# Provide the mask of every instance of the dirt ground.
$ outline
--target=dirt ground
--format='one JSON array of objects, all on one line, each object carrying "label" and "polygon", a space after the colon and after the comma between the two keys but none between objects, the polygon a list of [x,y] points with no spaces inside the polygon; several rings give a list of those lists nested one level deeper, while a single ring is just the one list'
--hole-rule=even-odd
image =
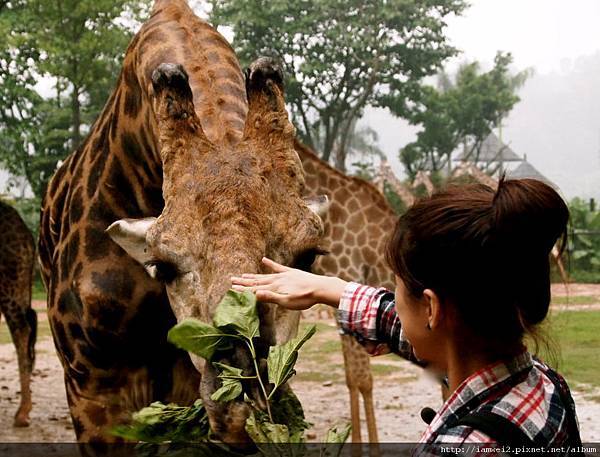
[{"label": "dirt ground", "polygon": [[[12,344],[0,344],[0,442],[69,442],[75,439],[68,411],[63,382],[63,372],[56,355],[51,338],[46,335],[39,339],[37,346],[37,360],[32,382],[33,396],[33,405],[30,428],[18,429],[12,426],[13,416],[19,404],[19,388],[15,350]],[[319,441],[325,430],[335,423],[350,422],[348,395],[345,386],[342,355],[336,328],[332,320],[317,320],[316,314],[310,314],[306,320],[317,322],[319,331],[301,353],[297,368],[298,374],[292,385],[304,406],[307,420],[315,424],[312,431],[308,434],[311,441]],[[375,382],[374,396],[379,438],[383,442],[416,442],[426,427],[420,417],[420,410],[426,406],[436,409],[441,405],[440,390],[436,383],[418,368],[391,355],[372,359]],[[583,442],[600,442],[600,389],[579,385],[573,388],[579,419]],[[570,289],[570,295],[582,295],[600,297],[600,286],[578,286]],[[566,294],[557,287],[552,293],[556,296]],[[40,321],[45,319],[45,313],[39,312]],[[366,439],[366,424],[363,428],[363,439]]]}]

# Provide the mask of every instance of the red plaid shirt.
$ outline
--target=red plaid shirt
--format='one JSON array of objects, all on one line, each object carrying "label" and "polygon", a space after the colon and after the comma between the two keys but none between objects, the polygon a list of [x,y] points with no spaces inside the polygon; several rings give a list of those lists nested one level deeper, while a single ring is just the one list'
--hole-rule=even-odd
[{"label": "red plaid shirt", "polygon": [[[575,418],[575,407],[567,385],[563,378],[525,350],[513,359],[492,364],[472,374],[454,391],[434,417],[421,438],[420,444],[447,444],[469,450],[468,455],[498,455],[479,450],[482,444],[492,445],[497,444],[488,436],[468,426],[451,424],[472,412],[487,411],[504,417],[520,427],[532,441],[544,447],[561,447],[567,438],[567,417]],[[339,305],[338,318],[343,333],[354,335],[363,344],[368,343],[372,354],[381,352],[381,344],[407,359],[418,363],[410,344],[404,337],[401,324],[396,313],[393,293],[381,288],[377,289],[355,283],[348,283]],[[569,404],[564,405],[553,378],[559,380],[558,384]],[[438,454],[429,449],[426,453]]]}]

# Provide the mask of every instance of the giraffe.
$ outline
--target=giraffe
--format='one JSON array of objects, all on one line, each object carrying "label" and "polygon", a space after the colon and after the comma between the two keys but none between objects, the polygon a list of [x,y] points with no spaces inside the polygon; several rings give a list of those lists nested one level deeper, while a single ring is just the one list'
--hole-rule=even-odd
[{"label": "giraffe", "polygon": [[382,160],[380,164],[380,170],[375,183],[379,191],[383,194],[385,181],[389,183],[394,191],[401,199],[405,206],[407,208],[413,205],[415,200],[415,196],[411,192],[396,176],[392,170],[389,164],[386,160]]},{"label": "giraffe", "polygon": [[484,172],[472,163],[465,162],[461,162],[452,172],[452,178],[458,178],[462,176],[469,176],[478,182],[486,185],[492,188],[496,188],[498,183],[495,179]]},{"label": "giraffe", "polygon": [[415,190],[421,185],[423,185],[427,195],[431,195],[434,192],[435,188],[428,174],[422,170],[418,171],[412,184],[412,189]]},{"label": "giraffe", "polygon": [[30,421],[29,416],[32,406],[30,383],[35,357],[35,347],[37,327],[37,314],[31,307],[32,277],[34,261],[35,247],[33,236],[15,209],[6,203],[0,200],[0,316],[4,315],[16,349],[20,381],[20,404],[14,419],[14,427],[27,427]]},{"label": "giraffe", "polygon": [[[186,405],[202,397],[213,433],[218,439],[244,447],[251,442],[244,428],[249,406],[240,398],[227,403],[217,403],[209,399],[220,383],[214,365],[167,344],[166,333],[176,322],[192,317],[209,323],[219,301],[231,286],[230,277],[241,272],[263,272],[261,259],[264,255],[290,266],[315,260],[324,227],[318,214],[326,203],[323,198],[303,199],[305,183],[301,163],[293,148],[294,129],[288,119],[283,97],[283,73],[271,59],[257,59],[243,75],[233,49],[215,29],[194,15],[185,0],[156,0],[151,16],[129,44],[115,90],[80,148],[71,154],[53,176],[43,201],[39,244],[42,274],[48,290],[48,315],[57,352],[64,369],[67,398],[78,442],[105,444],[120,441],[108,432],[115,425],[129,421],[130,414],[156,400]],[[270,345],[287,341],[297,329],[299,313],[259,302],[260,334],[255,347],[259,358],[266,358]],[[248,370],[252,369],[252,359],[244,348],[235,344],[230,351],[218,353],[214,360]],[[263,408],[257,382],[245,384],[245,393]]]},{"label": "giraffe", "polygon": [[[396,223],[397,216],[375,186],[359,178],[347,176],[318,158],[316,154],[297,140],[294,146],[301,159],[306,175],[307,188],[314,195],[327,194],[331,199],[328,214],[324,217],[325,231],[324,246],[329,245],[330,254],[317,259],[313,270],[318,273],[337,276],[349,281],[353,281],[394,290],[395,286],[394,275],[386,263],[384,256],[386,237]],[[341,339],[345,366],[346,380],[350,395],[352,430],[352,443],[361,443],[361,434],[359,400],[359,393],[362,395],[367,423],[369,443],[378,443],[378,437],[372,397],[373,383],[369,356],[363,347],[351,336],[342,335]],[[378,454],[378,448],[374,445],[370,449],[373,455]]]}]

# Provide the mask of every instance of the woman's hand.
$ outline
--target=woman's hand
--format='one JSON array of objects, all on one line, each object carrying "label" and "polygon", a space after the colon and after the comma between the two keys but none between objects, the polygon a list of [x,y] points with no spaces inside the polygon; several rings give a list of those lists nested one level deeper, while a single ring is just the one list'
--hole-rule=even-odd
[{"label": "woman's hand", "polygon": [[318,303],[324,303],[333,307],[337,307],[347,282],[335,277],[322,276],[284,266],[264,257],[261,261],[273,270],[274,274],[244,274],[240,277],[231,277],[232,289],[240,291],[251,291],[256,294],[257,300],[275,303],[294,310],[305,310]]}]

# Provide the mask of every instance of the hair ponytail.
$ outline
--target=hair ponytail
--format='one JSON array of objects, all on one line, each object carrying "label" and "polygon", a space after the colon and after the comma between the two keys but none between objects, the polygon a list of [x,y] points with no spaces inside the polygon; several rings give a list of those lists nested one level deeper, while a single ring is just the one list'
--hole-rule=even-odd
[{"label": "hair ponytail", "polygon": [[529,246],[528,250],[538,251],[548,255],[559,238],[563,249],[566,239],[566,230],[569,217],[569,211],[564,201],[555,190],[548,185],[540,181],[532,179],[524,179],[508,180],[503,176],[500,181],[492,202],[494,209],[494,223],[497,234],[509,245],[513,243],[520,247]]},{"label": "hair ponytail", "polygon": [[505,258],[510,263],[504,266],[514,270],[512,285],[518,298],[516,303],[525,327],[529,327],[542,321],[547,315],[550,302],[550,275],[549,256],[558,239],[560,244],[559,253],[565,248],[569,213],[567,206],[558,193],[548,185],[538,180],[530,179],[507,180],[502,176],[492,202],[494,213],[494,235],[499,249],[505,252]]}]

